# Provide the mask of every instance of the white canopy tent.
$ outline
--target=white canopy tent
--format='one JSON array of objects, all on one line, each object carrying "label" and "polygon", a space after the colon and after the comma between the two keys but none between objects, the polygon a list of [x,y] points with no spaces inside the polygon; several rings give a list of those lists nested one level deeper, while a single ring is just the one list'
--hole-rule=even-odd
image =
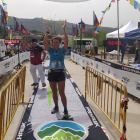
[{"label": "white canopy tent", "polygon": [[[138,28],[138,26],[135,22],[131,21],[126,24],[126,25],[119,29],[119,38],[124,38],[125,37],[125,33],[133,30]],[[110,33],[106,34],[106,38],[118,38],[118,30],[117,30],[115,31],[114,31]]]}]

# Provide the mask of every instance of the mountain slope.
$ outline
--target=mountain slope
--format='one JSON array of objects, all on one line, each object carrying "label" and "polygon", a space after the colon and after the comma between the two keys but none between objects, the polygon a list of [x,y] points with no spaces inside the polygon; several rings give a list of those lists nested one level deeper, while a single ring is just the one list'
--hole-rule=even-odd
[{"label": "mountain slope", "polygon": [[[40,31],[45,33],[46,29],[45,25],[45,21],[44,21],[40,18],[29,19],[17,18],[16,18],[19,24],[20,24],[22,23],[25,28],[30,31],[33,30],[35,30]],[[69,23],[68,21],[66,28],[67,33],[70,35],[72,35],[72,25],[77,26],[73,23]],[[102,27],[107,33],[116,30],[116,28],[104,27]],[[9,23],[10,23],[13,28],[14,26],[14,21],[13,17],[9,16]],[[93,29],[93,25],[90,25],[86,24],[85,30],[92,29]],[[63,33],[62,29],[60,29],[57,33],[57,34],[61,34]],[[57,20],[56,22],[58,22]]]}]

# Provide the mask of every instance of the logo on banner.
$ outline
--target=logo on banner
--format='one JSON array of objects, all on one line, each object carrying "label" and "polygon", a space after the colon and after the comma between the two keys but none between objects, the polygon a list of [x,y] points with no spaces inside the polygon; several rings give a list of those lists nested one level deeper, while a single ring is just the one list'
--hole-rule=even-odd
[{"label": "logo on banner", "polygon": [[98,62],[96,65],[96,69],[98,69]]},{"label": "logo on banner", "polygon": [[102,72],[105,73],[104,69],[103,71],[103,66],[102,68]]},{"label": "logo on banner", "polygon": [[110,74],[110,69],[108,67],[108,74]]},{"label": "logo on banner", "polygon": [[9,62],[4,65],[6,69],[7,68],[10,66],[10,62]]},{"label": "logo on banner", "polygon": [[136,89],[140,91],[140,83],[136,81],[135,80],[136,85]]},{"label": "logo on banner", "polygon": [[126,78],[127,77],[122,77],[122,82],[126,84],[128,84],[129,81],[130,83],[130,79]]},{"label": "logo on banner", "polygon": [[88,130],[80,124],[75,122],[69,121],[56,121],[54,122],[50,122],[42,125],[36,129],[35,128],[34,135],[36,139],[45,140],[85,140],[88,136]]},{"label": "logo on banner", "polygon": [[91,66],[93,66],[93,62],[91,62]]},{"label": "logo on banner", "polygon": [[87,65],[89,65],[89,62],[87,60]]},{"label": "logo on banner", "polygon": [[82,63],[84,63],[84,60],[82,60]]}]

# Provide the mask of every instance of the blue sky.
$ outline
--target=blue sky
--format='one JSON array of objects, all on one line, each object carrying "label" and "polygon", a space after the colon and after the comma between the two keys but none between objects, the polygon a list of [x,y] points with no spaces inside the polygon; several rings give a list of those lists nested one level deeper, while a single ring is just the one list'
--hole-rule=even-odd
[{"label": "blue sky", "polygon": [[[96,14],[99,21],[100,20],[102,16],[102,11],[108,6],[111,1],[112,0],[90,0],[85,2],[75,3],[63,3],[53,2],[42,0],[6,0],[3,2],[7,3],[7,8],[9,16],[14,16],[20,18],[26,18],[31,19],[37,17],[42,17],[45,19],[53,18],[56,20],[63,19],[67,19],[67,21],[73,23],[77,24],[76,23],[80,22],[81,18],[87,24],[93,25],[93,12],[94,10]],[[140,11],[134,9],[134,7],[129,4],[129,1],[124,0],[120,0],[119,4],[120,22],[120,26],[127,24],[130,20],[132,20],[137,24],[140,20]],[[102,24],[103,27],[117,27],[117,3],[112,3],[110,10],[105,13],[104,18]],[[137,0],[138,3],[140,3],[140,0]]]}]

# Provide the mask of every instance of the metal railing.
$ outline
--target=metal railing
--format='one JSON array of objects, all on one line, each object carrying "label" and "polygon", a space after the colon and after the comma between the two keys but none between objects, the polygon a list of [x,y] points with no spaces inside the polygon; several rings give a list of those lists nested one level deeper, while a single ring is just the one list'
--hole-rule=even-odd
[{"label": "metal railing", "polygon": [[85,99],[86,101],[87,99],[87,95],[86,97],[87,93],[88,95],[95,103],[106,116],[112,123],[117,129],[121,134],[124,134],[124,125],[126,128],[126,104],[124,104],[123,115],[123,121],[121,118],[120,112],[121,106],[120,102],[122,98],[126,98],[127,96],[127,90],[125,84],[113,78],[89,66],[87,66],[86,69],[85,89]]},{"label": "metal railing", "polygon": [[27,66],[23,66],[18,72],[8,83],[3,89],[1,94],[0,101],[0,140],[3,140],[4,137],[11,122],[18,107],[22,99],[22,104],[24,101],[24,97],[25,83],[26,67]]}]

